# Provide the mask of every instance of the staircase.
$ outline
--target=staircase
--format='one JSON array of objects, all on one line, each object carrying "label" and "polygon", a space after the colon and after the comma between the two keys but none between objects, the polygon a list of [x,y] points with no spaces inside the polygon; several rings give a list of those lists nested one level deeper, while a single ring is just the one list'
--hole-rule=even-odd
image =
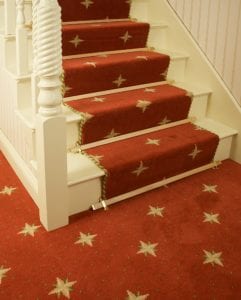
[{"label": "staircase", "polygon": [[[132,1],[120,0],[110,0],[74,0],[70,1],[58,0],[59,4],[62,8],[62,32],[64,77],[63,82],[63,108],[67,129],[67,156],[68,216],[93,208],[105,208],[109,205],[197,173],[207,169],[217,167],[220,161],[230,158],[233,145],[233,138],[238,135],[238,131],[211,118],[208,113],[213,93],[212,89],[194,81],[198,77],[193,74],[193,81],[188,80],[193,62],[189,54],[172,47],[170,28],[175,25],[157,21],[153,22],[147,12],[151,10],[151,5],[159,5],[154,1],[136,0]],[[19,100],[18,116],[31,132],[29,139],[34,145],[35,137],[35,112],[37,108],[32,105],[32,96],[27,96],[25,100]],[[35,153],[36,144],[32,150],[31,169],[33,176],[37,177],[38,165]],[[31,78],[27,74],[21,77],[24,82],[24,93],[28,95],[31,89]],[[10,72],[14,72],[14,64],[6,63]],[[54,135],[61,135],[60,128],[55,128]],[[34,197],[37,204],[41,208],[38,197]],[[29,55],[30,66],[32,63],[32,55]],[[160,5],[168,6],[165,0]],[[31,39],[30,31],[27,38]]]}]

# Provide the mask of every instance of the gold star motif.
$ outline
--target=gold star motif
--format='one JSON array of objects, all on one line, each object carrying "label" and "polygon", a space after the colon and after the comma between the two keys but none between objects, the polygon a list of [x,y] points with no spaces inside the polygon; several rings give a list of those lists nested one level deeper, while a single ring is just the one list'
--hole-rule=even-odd
[{"label": "gold star motif", "polygon": [[157,252],[156,248],[158,244],[158,243],[153,244],[149,242],[146,243],[142,241],[140,241],[140,250],[136,253],[139,254],[144,254],[146,257],[149,253],[149,255],[156,256],[156,252],[155,254],[156,250]]},{"label": "gold star motif", "polygon": [[136,107],[141,109],[143,113],[144,113],[151,104],[151,103],[150,101],[142,100],[138,100],[137,103]]},{"label": "gold star motif", "polygon": [[112,129],[110,133],[106,136],[104,137],[105,139],[112,138],[116,137],[117,136],[121,134],[114,131],[116,130]]},{"label": "gold star motif", "polygon": [[92,247],[93,246],[93,242],[94,238],[98,235],[97,234],[93,235],[89,234],[90,233],[85,234],[81,232],[80,233],[79,239],[74,243],[77,244],[82,244],[82,246],[87,245]]},{"label": "gold star motif", "polygon": [[74,39],[70,41],[69,42],[73,44],[75,47],[76,49],[80,43],[84,41],[85,40],[80,39],[78,35],[76,35]]},{"label": "gold star motif", "polygon": [[124,42],[125,43],[130,39],[133,37],[130,35],[129,36],[128,30],[124,35],[119,38],[122,39]]},{"label": "gold star motif", "polygon": [[135,294],[132,292],[128,290],[127,291],[128,298],[127,296],[126,300],[143,300],[148,299],[146,298],[150,295],[148,294],[144,295],[140,295],[139,291],[137,294]]},{"label": "gold star motif", "polygon": [[2,280],[5,276],[6,278],[6,273],[12,269],[10,268],[4,268],[4,266],[1,266],[0,269],[0,285],[2,282]]},{"label": "gold star motif", "polygon": [[168,119],[167,116],[165,116],[162,121],[159,122],[158,125],[164,125],[171,122],[172,121]]},{"label": "gold star motif", "polygon": [[96,97],[91,101],[94,102],[99,102],[103,103],[106,99],[107,98]]},{"label": "gold star motif", "polygon": [[204,218],[203,222],[208,222],[212,224],[215,223],[220,224],[219,219],[218,221],[219,215],[220,214],[216,214],[210,213],[211,214],[204,212]]},{"label": "gold star motif", "polygon": [[119,87],[127,80],[123,78],[121,74],[120,74],[118,78],[114,81],[112,82],[118,86],[116,87]]},{"label": "gold star motif", "polygon": [[143,91],[147,92],[151,92],[152,93],[156,92],[156,89],[154,88],[147,88]]},{"label": "gold star motif", "polygon": [[34,237],[35,233],[37,232],[38,228],[42,227],[41,226],[37,226],[33,224],[31,225],[30,225],[27,223],[25,223],[25,225],[21,231],[17,233],[19,234],[23,234],[25,236],[29,235],[33,237]]},{"label": "gold star motif", "polygon": [[148,167],[146,167],[144,166],[142,161],[141,160],[139,167],[135,170],[131,172],[136,175],[137,176],[138,176],[146,170],[150,168]]},{"label": "gold star motif", "polygon": [[91,0],[85,0],[80,3],[85,6],[86,9],[88,9],[90,5],[92,5],[94,2]]},{"label": "gold star motif", "polygon": [[155,217],[156,216],[164,217],[163,216],[163,212],[165,208],[164,207],[160,208],[161,207],[155,207],[149,206],[149,213],[148,211],[147,215],[151,215]]},{"label": "gold star motif", "polygon": [[148,58],[147,56],[137,56],[136,59],[139,59],[146,60],[147,62]]},{"label": "gold star motif", "polygon": [[160,139],[153,139],[147,138],[146,145],[154,145],[159,146],[160,144]]},{"label": "gold star motif", "polygon": [[69,282],[68,279],[64,280],[60,279],[61,278],[56,278],[56,284],[54,286],[56,287],[53,290],[49,292],[49,295],[56,294],[58,298],[62,295],[67,298],[70,299],[70,292],[74,289],[72,288],[76,281]]},{"label": "gold star motif", "polygon": [[201,149],[200,151],[195,143],[194,150],[189,154],[188,155],[192,157],[193,161],[199,153],[203,151]]},{"label": "gold star motif", "polygon": [[0,194],[6,195],[10,196],[17,188],[9,186],[8,188],[8,186],[4,186],[4,187],[0,192]]},{"label": "gold star motif", "polygon": [[96,68],[96,62],[87,62],[84,64],[89,65],[93,67]]},{"label": "gold star motif", "polygon": [[203,191],[202,189],[203,192],[214,193],[218,193],[216,189],[217,189],[217,185],[209,185],[203,184]]},{"label": "gold star motif", "polygon": [[208,252],[210,251],[203,250],[203,251],[205,254],[205,259],[203,263],[204,264],[211,264],[213,267],[216,263],[216,265],[223,266],[222,260],[221,258],[222,252],[215,253],[214,251]]}]

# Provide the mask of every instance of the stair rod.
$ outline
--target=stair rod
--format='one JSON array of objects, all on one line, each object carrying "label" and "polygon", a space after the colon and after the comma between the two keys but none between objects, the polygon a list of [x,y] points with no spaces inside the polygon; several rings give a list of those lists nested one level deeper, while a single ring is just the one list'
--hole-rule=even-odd
[{"label": "stair rod", "polygon": [[221,162],[216,161],[218,162],[213,162],[197,168],[188,171],[166,179],[160,181],[140,188],[130,192],[117,196],[107,200],[101,200],[95,204],[91,205],[92,210],[97,210],[103,208],[107,211],[108,206],[133,197],[144,193],[164,186],[174,182],[196,174],[209,169],[218,167],[221,163]]}]

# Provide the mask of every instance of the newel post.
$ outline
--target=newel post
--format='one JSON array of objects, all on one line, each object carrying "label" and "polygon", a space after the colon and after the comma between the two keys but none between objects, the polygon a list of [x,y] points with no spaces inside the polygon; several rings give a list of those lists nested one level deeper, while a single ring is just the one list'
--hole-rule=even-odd
[{"label": "newel post", "polygon": [[24,4],[24,0],[16,0],[16,16],[17,14],[16,23],[16,57],[17,75],[22,76],[20,75],[25,75],[27,74],[29,70],[28,61],[28,35],[26,26],[25,21]]},{"label": "newel post", "polygon": [[36,48],[36,72],[39,78],[38,112],[36,116],[36,147],[38,171],[38,191],[40,215],[41,222],[47,230],[52,230],[68,224],[67,174],[66,134],[66,123],[65,118],[62,113],[61,104],[62,100],[60,75],[62,71],[62,53],[61,30],[61,13],[57,0],[40,0],[37,6],[37,22],[32,25],[37,27],[32,29],[35,34]]}]

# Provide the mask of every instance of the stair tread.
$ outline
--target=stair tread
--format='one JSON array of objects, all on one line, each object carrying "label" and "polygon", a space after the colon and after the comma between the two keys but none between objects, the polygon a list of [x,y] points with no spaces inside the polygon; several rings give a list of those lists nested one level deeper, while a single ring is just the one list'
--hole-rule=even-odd
[{"label": "stair tread", "polygon": [[104,19],[108,18],[113,19],[121,19],[129,17],[130,5],[131,2],[120,0],[115,0],[115,5],[113,5],[113,0],[102,0],[86,1],[74,0],[70,1],[62,0],[58,0],[59,4],[62,9],[62,17],[63,21],[87,20],[96,19]]},{"label": "stair tread", "polygon": [[218,143],[218,136],[205,130],[200,131],[191,123],[181,125],[131,138],[127,140],[119,141],[85,150],[88,155],[98,157],[97,163],[102,165],[107,171],[106,181],[109,183],[102,189],[106,193],[102,196],[107,199],[114,196],[119,195],[163,179],[163,177],[170,177],[211,162],[214,156]]},{"label": "stair tread", "polygon": [[68,90],[65,96],[71,96],[112,89],[115,88],[155,82],[165,80],[166,73],[168,68],[170,59],[168,55],[163,54],[151,51],[132,51],[130,52],[96,56],[68,59],[63,59],[63,66],[65,73],[65,84]]},{"label": "stair tread", "polygon": [[124,21],[120,21],[100,22],[72,24],[63,24],[62,29],[63,56],[96,52],[138,48],[144,48],[146,45],[149,29],[149,23],[132,21],[133,20],[128,20]]},{"label": "stair tread", "polygon": [[[106,138],[111,138],[115,136],[137,131],[164,124],[181,120],[187,118],[188,113],[191,103],[191,99],[185,90],[166,84],[161,85],[145,89],[140,89],[112,94],[104,96],[71,101],[65,103],[76,112],[80,113],[83,118],[81,128],[81,132],[79,136],[79,144],[91,143]],[[170,109],[174,106],[175,110]]]}]

